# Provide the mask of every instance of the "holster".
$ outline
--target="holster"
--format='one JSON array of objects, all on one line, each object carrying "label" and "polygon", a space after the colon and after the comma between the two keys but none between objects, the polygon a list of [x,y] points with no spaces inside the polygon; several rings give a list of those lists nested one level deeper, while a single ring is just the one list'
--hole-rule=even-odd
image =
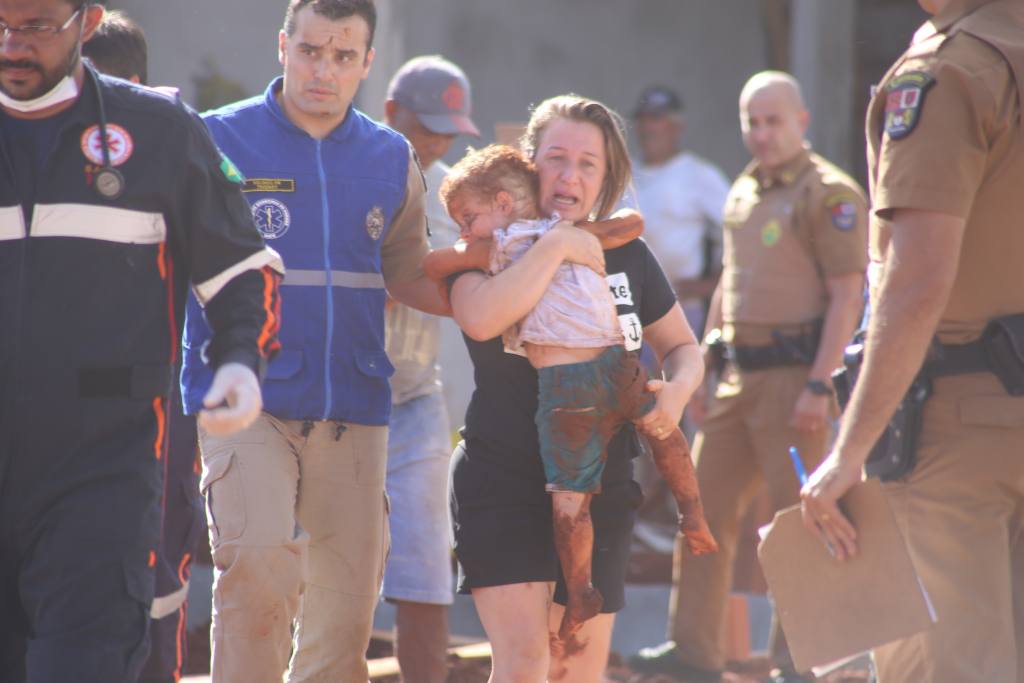
[{"label": "holster", "polygon": [[716,328],[710,331],[705,338],[705,344],[709,355],[710,367],[714,373],[720,376],[725,369],[727,348],[722,336],[721,330]]},{"label": "holster", "polygon": [[1015,396],[1024,396],[1024,314],[1017,314],[994,319],[988,324],[982,338],[982,342],[991,371],[997,376],[1009,394]]},{"label": "holster", "polygon": [[[1011,396],[1024,396],[1024,314],[1015,314],[990,320],[980,340],[960,345],[944,345],[933,339],[923,366],[914,379],[865,463],[865,471],[868,476],[876,476],[885,481],[900,478],[912,471],[916,461],[916,448],[921,428],[924,405],[932,391],[932,381],[936,378],[980,372],[992,372]],[[845,409],[851,397],[863,360],[863,332],[859,332],[845,351],[843,367],[833,374],[833,381],[841,408]]]},{"label": "holster", "polygon": [[[916,464],[916,449],[921,427],[924,405],[931,393],[931,379],[923,369],[917,375],[891,417],[882,434],[872,448],[865,464],[865,473],[870,477],[877,477],[885,482],[907,476]],[[846,347],[844,354],[843,367],[835,372],[832,377],[840,407],[844,410],[849,402],[863,362],[864,352],[863,333],[858,333],[852,344]]]}]

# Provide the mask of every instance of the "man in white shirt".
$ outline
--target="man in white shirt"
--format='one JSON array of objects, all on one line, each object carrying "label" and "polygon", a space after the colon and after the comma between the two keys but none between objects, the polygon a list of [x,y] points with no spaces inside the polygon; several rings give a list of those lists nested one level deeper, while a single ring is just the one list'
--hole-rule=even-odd
[{"label": "man in white shirt", "polygon": [[[392,545],[383,580],[382,595],[396,605],[396,653],[405,683],[442,683],[447,675],[446,649],[448,637],[447,610],[453,599],[446,488],[449,457],[452,451],[449,420],[438,362],[441,340],[450,341],[462,355],[451,363],[462,368],[465,377],[473,377],[463,343],[454,335],[442,335],[442,325],[448,322],[396,302],[389,302],[386,320],[386,351],[396,370],[391,379],[393,409],[390,418],[386,486],[391,505],[390,528]],[[427,189],[425,206],[432,248],[448,246],[458,239],[459,231],[436,194],[450,167],[439,161],[459,134],[480,136],[470,117],[470,85],[461,68],[439,56],[419,56],[405,63],[389,82],[384,121],[408,139],[419,157]]]},{"label": "man in white shirt", "polygon": [[722,214],[730,182],[716,166],[690,152],[682,150],[681,143],[686,127],[681,99],[673,90],[662,86],[652,86],[643,92],[633,113],[633,119],[642,157],[634,166],[634,180],[639,208],[645,219],[645,238],[673,285],[690,325],[699,336],[704,328],[705,302],[713,292],[720,269]]}]

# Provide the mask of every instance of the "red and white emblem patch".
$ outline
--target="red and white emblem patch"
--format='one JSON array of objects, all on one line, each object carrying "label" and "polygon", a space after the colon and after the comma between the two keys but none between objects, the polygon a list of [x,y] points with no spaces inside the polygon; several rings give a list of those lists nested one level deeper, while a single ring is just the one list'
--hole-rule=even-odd
[{"label": "red and white emblem patch", "polygon": [[[107,146],[111,165],[116,167],[126,162],[131,156],[134,150],[133,139],[126,129],[116,124],[106,124]],[[96,165],[104,165],[103,148],[100,138],[99,125],[93,125],[85,130],[81,137],[81,149],[86,158]]]}]

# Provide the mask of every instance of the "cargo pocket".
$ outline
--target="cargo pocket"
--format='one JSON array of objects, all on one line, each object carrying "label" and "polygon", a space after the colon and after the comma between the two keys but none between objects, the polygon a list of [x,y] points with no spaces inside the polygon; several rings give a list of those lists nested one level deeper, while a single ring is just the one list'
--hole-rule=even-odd
[{"label": "cargo pocket", "polygon": [[210,536],[211,547],[215,549],[222,543],[239,538],[244,531],[246,519],[245,502],[242,490],[241,471],[236,462],[237,454],[233,451],[227,451],[203,461],[203,468],[200,484],[200,491],[204,497]]},{"label": "cargo pocket", "polygon": [[357,352],[355,359],[358,368],[365,376],[388,379],[394,374],[395,370],[386,353],[372,352]]},{"label": "cargo pocket", "polygon": [[265,380],[287,380],[296,376],[301,370],[303,366],[303,355],[301,350],[282,349],[277,356],[267,367]]},{"label": "cargo pocket", "polygon": [[963,425],[981,427],[986,427],[1010,429],[1019,429],[1024,428],[1024,398],[1005,396],[971,396],[960,399],[959,404],[960,421]]}]

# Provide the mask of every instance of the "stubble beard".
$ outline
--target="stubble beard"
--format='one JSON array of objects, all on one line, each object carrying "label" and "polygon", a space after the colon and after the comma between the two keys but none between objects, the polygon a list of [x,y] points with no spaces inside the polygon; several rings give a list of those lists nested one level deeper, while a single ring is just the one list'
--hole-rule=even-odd
[{"label": "stubble beard", "polygon": [[71,49],[61,65],[49,71],[44,70],[41,64],[28,60],[0,60],[0,74],[6,68],[16,68],[20,67],[31,68],[41,75],[41,79],[35,87],[28,90],[22,90],[16,87],[12,89],[7,86],[4,78],[0,78],[0,91],[15,100],[26,101],[36,99],[50,92],[65,77],[71,74],[80,61],[79,45],[77,41]]}]

